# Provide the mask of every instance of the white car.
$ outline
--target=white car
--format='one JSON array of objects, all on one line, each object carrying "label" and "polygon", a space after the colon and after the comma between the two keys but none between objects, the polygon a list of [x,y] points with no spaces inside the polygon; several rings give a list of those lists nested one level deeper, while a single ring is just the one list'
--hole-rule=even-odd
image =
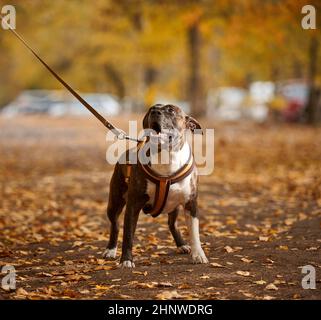
[{"label": "white car", "polygon": [[[85,94],[81,95],[84,99],[86,101],[102,115],[117,115],[120,113],[121,107],[117,99],[111,95],[107,94],[99,94],[93,93],[91,94]],[[48,113],[52,116],[57,116],[55,117],[68,115],[75,116],[87,116],[91,113],[78,101],[72,97],[72,100],[63,101],[58,103],[53,104],[50,108]]]}]

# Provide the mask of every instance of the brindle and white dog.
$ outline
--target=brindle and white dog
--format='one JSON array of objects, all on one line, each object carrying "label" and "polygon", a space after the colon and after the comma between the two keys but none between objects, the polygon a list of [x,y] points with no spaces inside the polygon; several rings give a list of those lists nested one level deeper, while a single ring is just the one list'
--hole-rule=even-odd
[{"label": "brindle and white dog", "polygon": [[[141,167],[137,164],[132,164],[131,175],[128,184],[126,180],[126,165],[119,161],[116,165],[111,180],[107,214],[111,224],[109,242],[103,256],[108,259],[116,259],[117,243],[119,228],[118,218],[125,204],[126,208],[124,220],[122,251],[120,262],[122,267],[130,268],[134,267],[132,251],[133,240],[138,218],[140,211],[147,205],[152,205],[155,197],[155,184],[147,179]],[[209,263],[201,246],[199,234],[199,225],[197,199],[197,188],[198,178],[196,166],[194,166],[193,171],[182,180],[170,186],[166,203],[161,214],[168,214],[168,225],[179,251],[183,253],[190,253],[194,263]],[[160,136],[160,146],[162,133],[175,132],[175,139],[170,138],[169,163],[163,164],[153,160],[153,156],[158,156],[157,152],[151,155],[151,168],[161,175],[170,175],[180,169],[188,160],[191,150],[186,138],[185,130],[189,128],[192,132],[196,129],[201,129],[200,124],[193,118],[185,114],[179,107],[172,105],[163,105],[157,104],[150,108],[143,120],[143,128],[155,131]],[[184,210],[190,241],[190,246],[184,241],[177,227],[176,219],[180,210]],[[128,149],[126,156],[132,152]]]}]

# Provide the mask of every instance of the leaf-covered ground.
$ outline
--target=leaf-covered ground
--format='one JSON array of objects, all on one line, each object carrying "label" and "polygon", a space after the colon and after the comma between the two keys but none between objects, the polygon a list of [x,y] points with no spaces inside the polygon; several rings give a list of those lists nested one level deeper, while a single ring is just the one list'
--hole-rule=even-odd
[{"label": "leaf-covered ground", "polygon": [[[105,130],[93,119],[66,119],[22,118],[18,119],[0,119],[0,267],[7,264],[14,265],[17,271],[17,290],[8,293],[0,288],[0,299],[130,299],[177,298],[200,299],[321,299],[321,147],[321,129],[300,126],[237,124],[207,124],[216,129],[215,169],[213,175],[201,178],[200,187],[201,241],[210,261],[210,265],[192,265],[188,256],[177,254],[167,227],[167,217],[152,218],[141,213],[135,241],[135,270],[119,270],[115,261],[104,261],[101,256],[107,241],[108,224],[105,212],[112,167],[105,162]],[[310,264],[316,268],[317,290],[303,290],[301,284],[301,267]],[[121,124],[125,130],[127,122],[114,118],[114,123]],[[180,226],[186,236],[185,220],[180,218]]]}]

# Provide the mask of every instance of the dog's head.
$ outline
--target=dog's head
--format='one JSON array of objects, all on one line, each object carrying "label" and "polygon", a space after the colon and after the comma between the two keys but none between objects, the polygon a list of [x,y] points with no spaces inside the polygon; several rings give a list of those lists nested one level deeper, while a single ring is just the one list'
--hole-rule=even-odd
[{"label": "dog's head", "polygon": [[157,135],[161,138],[162,135],[167,136],[170,144],[180,144],[185,141],[185,130],[188,129],[193,132],[197,129],[201,130],[201,126],[195,119],[190,116],[185,114],[182,109],[177,106],[170,104],[162,105],[164,104],[156,104],[149,109],[145,116],[143,120],[143,128],[152,130]]}]

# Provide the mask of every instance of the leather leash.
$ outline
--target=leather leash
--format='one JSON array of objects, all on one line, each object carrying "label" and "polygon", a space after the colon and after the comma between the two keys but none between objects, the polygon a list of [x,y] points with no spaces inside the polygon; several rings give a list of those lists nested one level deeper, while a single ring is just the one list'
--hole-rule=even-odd
[{"label": "leather leash", "polygon": [[121,140],[125,139],[137,142],[141,142],[142,140],[128,136],[122,129],[117,128],[100,114],[84,99],[69,85],[41,58],[24,39],[21,35],[14,30],[3,18],[0,14],[1,21],[5,23],[8,28],[23,44],[40,62],[67,90],[85,107],[108,129],[113,132],[117,139]]}]

